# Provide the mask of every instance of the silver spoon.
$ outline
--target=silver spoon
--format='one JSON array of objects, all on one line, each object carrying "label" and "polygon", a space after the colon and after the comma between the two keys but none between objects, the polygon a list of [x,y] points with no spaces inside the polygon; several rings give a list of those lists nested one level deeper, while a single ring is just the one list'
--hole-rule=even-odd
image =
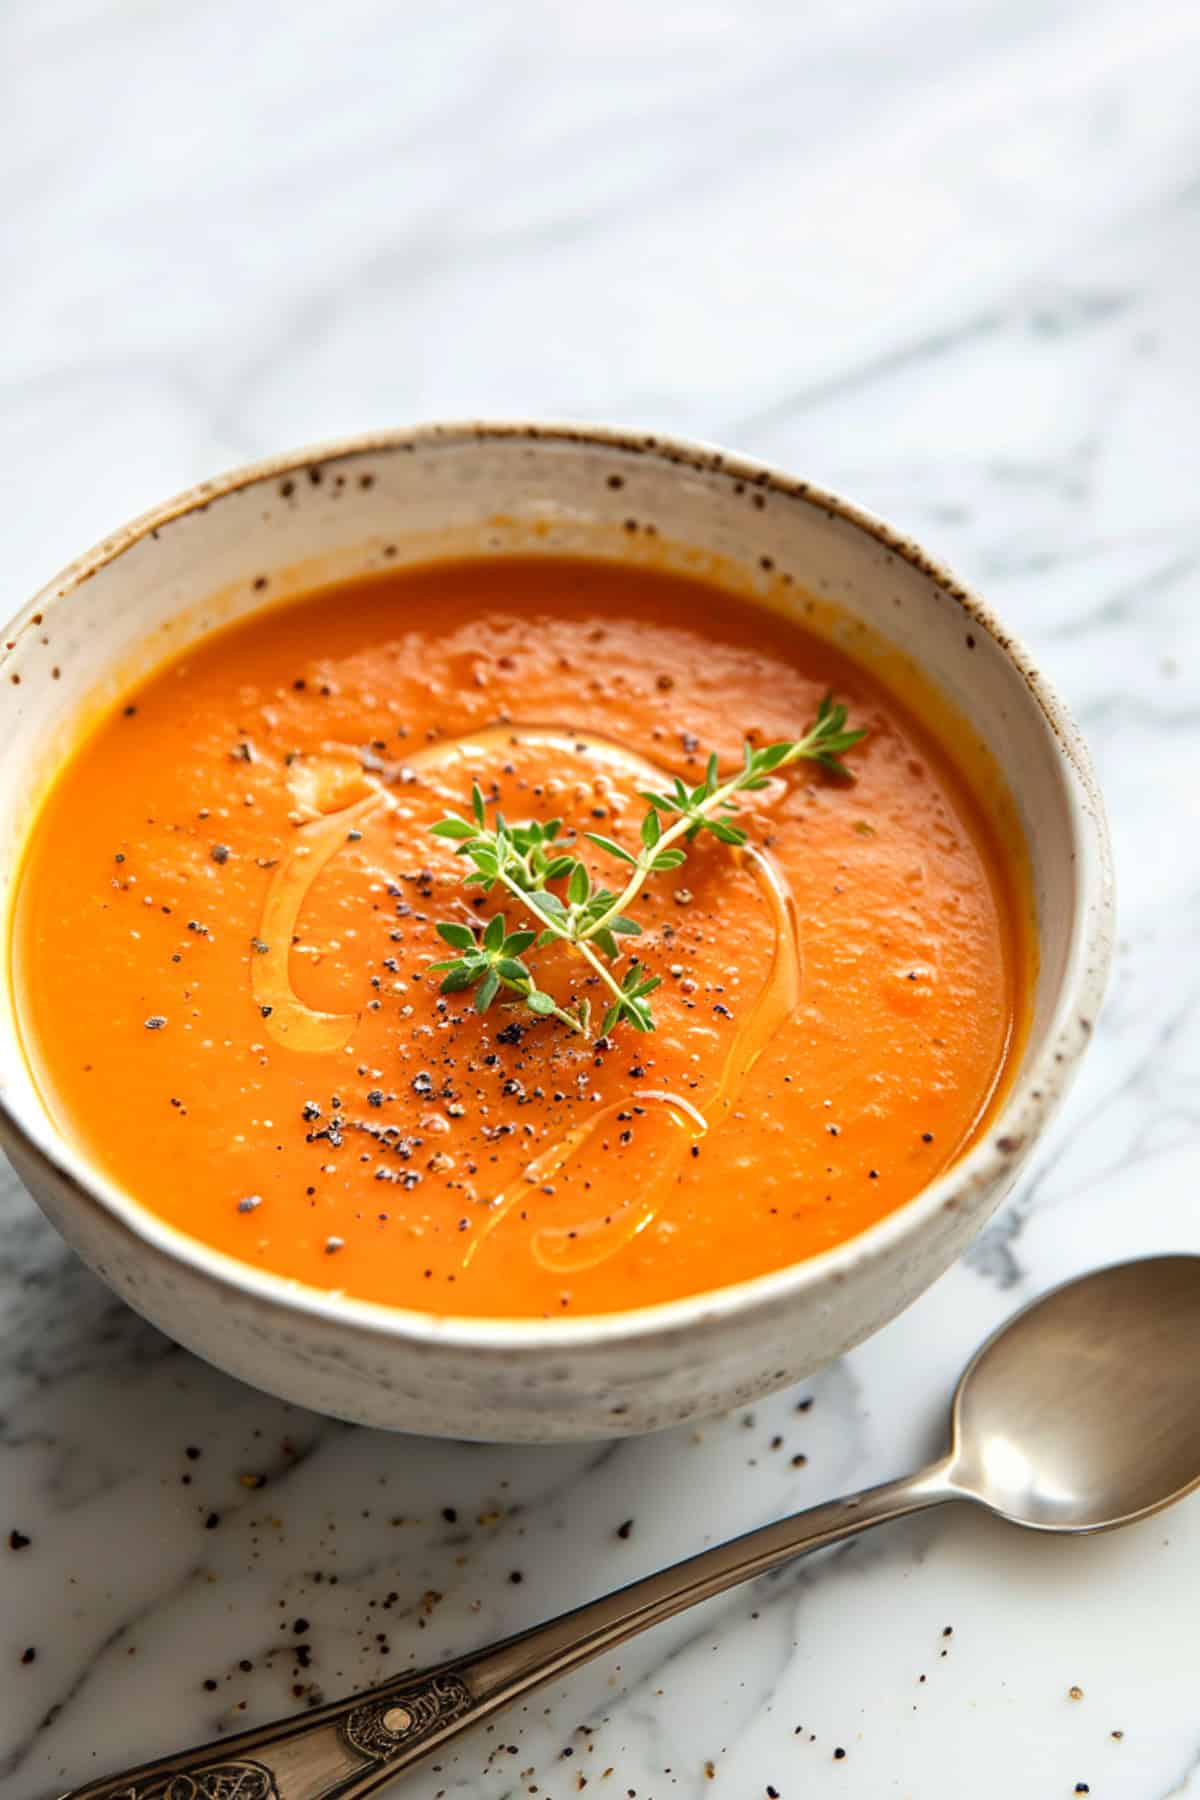
[{"label": "silver spoon", "polygon": [[1200,1256],[1175,1255],[1119,1264],[1061,1286],[1020,1312],[985,1343],[962,1375],[953,1402],[950,1453],[913,1477],[883,1484],[745,1534],[492,1647],[420,1674],[408,1674],[346,1700],[80,1787],[68,1800],[358,1800],[512,1701],[680,1611],[811,1550],[834,1544],[880,1523],[948,1501],[970,1501],[1017,1525],[1048,1532],[1089,1533],[1123,1525],[1159,1510],[1200,1484]]}]

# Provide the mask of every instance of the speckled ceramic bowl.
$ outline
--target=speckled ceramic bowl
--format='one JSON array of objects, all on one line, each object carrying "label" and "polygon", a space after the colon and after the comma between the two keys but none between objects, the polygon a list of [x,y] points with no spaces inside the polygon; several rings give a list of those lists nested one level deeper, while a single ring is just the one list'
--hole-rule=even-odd
[{"label": "speckled ceramic bowl", "polygon": [[699,446],[596,429],[489,425],[438,427],[363,439],[262,464],[204,484],[110,537],[49,584],[7,629],[0,664],[5,719],[0,745],[0,907],[7,916],[19,850],[35,803],[82,726],[128,684],[214,627],[318,582],[443,553],[563,550],[721,572],[748,592],[771,593],[870,659],[907,658],[964,719],[1003,772],[1031,863],[1039,952],[1031,1031],[1006,1103],[985,1139],[911,1202],[853,1240],[806,1262],[709,1294],[612,1316],[543,1322],[440,1317],[364,1304],[298,1286],[222,1256],[170,1227],[103,1177],[48,1119],[23,1058],[7,992],[0,1032],[0,1138],[29,1189],[80,1254],[135,1308],[189,1348],[252,1383],[308,1407],[377,1426],[469,1438],[540,1441],[645,1431],[741,1403],[824,1365],[899,1313],[959,1254],[1006,1193],[1086,1047],[1109,965],[1112,897],[1106,825],[1086,751],[1061,705],[985,608],[921,550],[853,507],[800,481]]}]

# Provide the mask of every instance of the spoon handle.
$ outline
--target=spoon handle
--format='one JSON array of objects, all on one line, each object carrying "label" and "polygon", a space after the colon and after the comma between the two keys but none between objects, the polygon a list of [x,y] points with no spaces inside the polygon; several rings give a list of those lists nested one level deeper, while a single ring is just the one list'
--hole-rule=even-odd
[{"label": "spoon handle", "polygon": [[82,1786],[62,1800],[359,1800],[459,1734],[549,1679],[553,1679],[679,1612],[804,1553],[847,1539],[880,1523],[962,1496],[944,1462],[908,1479],[886,1483],[791,1516],[703,1552],[482,1651],[417,1674],[407,1674],[352,1697]]}]

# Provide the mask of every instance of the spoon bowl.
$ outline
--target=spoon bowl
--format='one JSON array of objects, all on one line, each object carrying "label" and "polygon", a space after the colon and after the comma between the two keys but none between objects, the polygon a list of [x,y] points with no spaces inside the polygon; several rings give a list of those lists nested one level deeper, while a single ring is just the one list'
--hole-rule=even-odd
[{"label": "spoon bowl", "polygon": [[982,1346],[961,1377],[954,1401],[950,1478],[960,1489],[1009,1521],[1035,1529],[1082,1532],[1104,1531],[1155,1512],[1198,1486],[1200,1474],[1200,1257],[1170,1255],[1129,1262],[1092,1273],[1054,1289],[1008,1321]]}]

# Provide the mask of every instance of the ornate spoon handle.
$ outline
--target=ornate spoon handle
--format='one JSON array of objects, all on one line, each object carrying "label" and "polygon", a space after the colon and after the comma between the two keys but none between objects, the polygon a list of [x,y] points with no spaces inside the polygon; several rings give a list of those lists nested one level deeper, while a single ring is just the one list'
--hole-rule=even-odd
[{"label": "ornate spoon handle", "polygon": [[389,1779],[542,1682],[558,1676],[682,1610],[804,1553],[842,1540],[875,1525],[951,1499],[972,1497],[953,1482],[948,1461],[910,1479],[882,1485],[776,1522],[686,1560],[493,1647],[423,1673],[401,1677],[359,1695],[77,1788],[62,1800],[361,1800]]}]

